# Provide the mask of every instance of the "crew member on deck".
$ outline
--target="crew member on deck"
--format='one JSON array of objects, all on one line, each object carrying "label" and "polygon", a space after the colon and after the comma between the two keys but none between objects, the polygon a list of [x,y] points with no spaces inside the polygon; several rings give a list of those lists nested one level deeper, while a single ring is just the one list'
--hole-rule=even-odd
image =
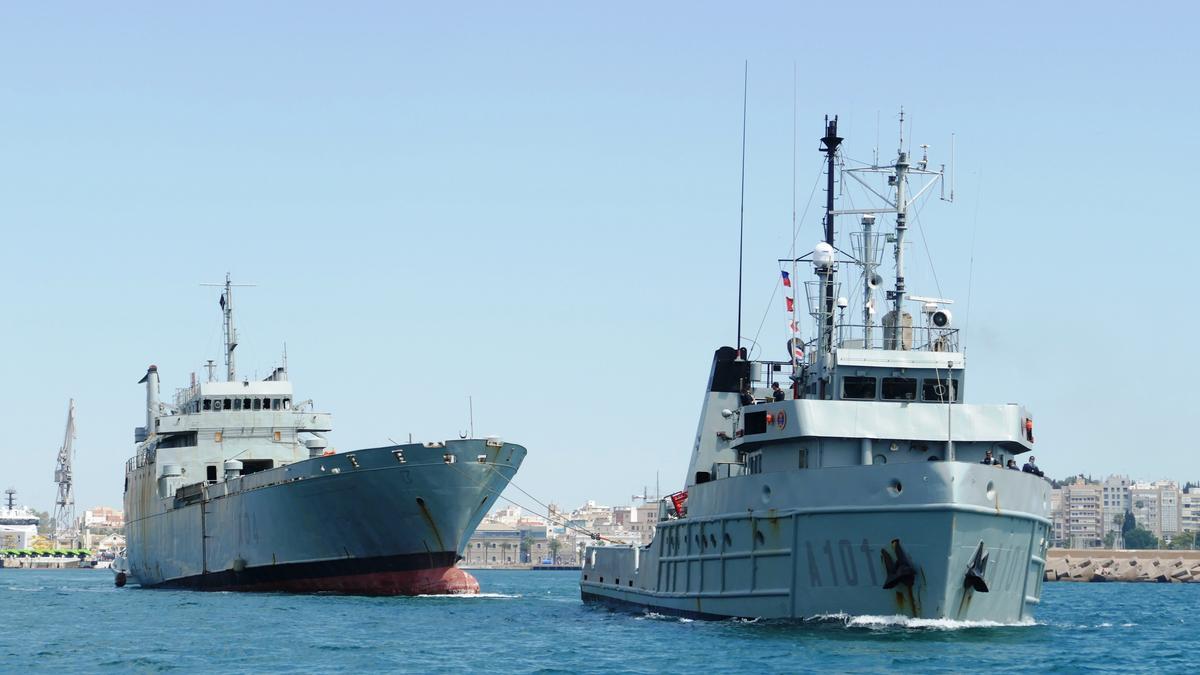
[{"label": "crew member on deck", "polygon": [[772,385],[772,395],[774,401],[783,401],[785,398],[785,392],[781,388],[779,382],[773,382]]},{"label": "crew member on deck", "polygon": [[1026,462],[1022,468],[1022,472],[1030,473],[1043,478],[1044,474],[1036,465],[1034,456],[1030,456],[1028,462]]},{"label": "crew member on deck", "polygon": [[984,458],[979,463],[987,465],[991,465],[995,463],[995,459],[993,458],[992,449],[986,450]]},{"label": "crew member on deck", "polygon": [[740,396],[741,405],[751,405],[755,403],[754,397],[749,384],[744,386]]}]

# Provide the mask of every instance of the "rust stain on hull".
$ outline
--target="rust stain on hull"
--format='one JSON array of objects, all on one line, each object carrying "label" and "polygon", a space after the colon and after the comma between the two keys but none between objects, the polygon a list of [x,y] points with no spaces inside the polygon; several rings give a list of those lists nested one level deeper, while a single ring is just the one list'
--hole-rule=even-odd
[{"label": "rust stain on hull", "polygon": [[436,539],[438,546],[438,550],[446,550],[442,537],[426,504],[422,498],[418,497],[416,500],[422,516]]}]

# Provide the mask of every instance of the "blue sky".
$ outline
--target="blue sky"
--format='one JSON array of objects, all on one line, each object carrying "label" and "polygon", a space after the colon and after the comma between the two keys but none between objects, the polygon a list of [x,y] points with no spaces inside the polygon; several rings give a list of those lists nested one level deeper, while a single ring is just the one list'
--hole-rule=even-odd
[{"label": "blue sky", "polygon": [[[142,410],[140,379],[148,363],[159,364],[166,395],[221,352],[217,292],[199,285],[224,277],[259,285],[238,295],[241,371],[265,376],[287,342],[296,393],[335,415],[334,446],[349,449],[403,439],[450,439],[467,426],[467,396],[474,398],[476,431],[526,444],[531,453],[516,482],[545,500],[623,502],[660,476],[665,491],[682,484],[712,350],[734,340],[742,70],[750,62],[746,198],[745,328],[782,359],[784,326],[775,262],[791,245],[793,63],[797,71],[798,191],[802,210],[818,174],[823,115],[839,114],[849,157],[891,154],[899,106],[910,115],[913,142],[943,162],[955,133],[957,203],[931,203],[920,215],[937,283],[918,235],[909,253],[909,290],[958,298],[954,315],[965,322],[969,279],[968,400],[1025,403],[1036,412],[1040,464],[1051,474],[1123,472],[1142,478],[1200,479],[1190,408],[1197,375],[1192,284],[1198,239],[1188,208],[1197,178],[1195,9],[1180,2],[1155,9],[1112,3],[912,4],[686,3],[285,3],[7,4],[0,8],[0,271],[6,294],[0,408],[5,436],[0,481],[37,508],[51,508],[54,461],[70,396],[78,405],[77,497],[80,508],[120,502],[123,469]],[[821,236],[816,208],[802,220],[798,248],[807,251]]]}]

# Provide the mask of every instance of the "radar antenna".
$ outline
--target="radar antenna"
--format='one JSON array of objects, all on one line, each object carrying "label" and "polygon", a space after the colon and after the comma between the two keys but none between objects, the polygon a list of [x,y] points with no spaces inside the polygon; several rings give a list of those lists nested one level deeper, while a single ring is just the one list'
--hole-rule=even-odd
[{"label": "radar antenna", "polygon": [[73,399],[70,399],[64,441],[58,453],[55,480],[58,486],[58,493],[53,516],[53,542],[55,549],[65,541],[70,542],[74,537],[75,516],[72,475],[73,443],[75,436],[75,408]]}]

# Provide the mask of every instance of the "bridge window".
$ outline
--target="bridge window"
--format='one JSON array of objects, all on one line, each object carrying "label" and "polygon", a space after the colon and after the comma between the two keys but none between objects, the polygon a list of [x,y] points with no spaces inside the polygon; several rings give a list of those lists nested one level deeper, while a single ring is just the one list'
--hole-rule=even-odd
[{"label": "bridge window", "polygon": [[242,408],[242,399],[234,399],[233,401],[234,405],[233,409],[236,410],[241,410]]},{"label": "bridge window", "polygon": [[886,377],[882,379],[882,398],[885,400],[915,400],[917,391],[917,380],[912,378]]},{"label": "bridge window", "polygon": [[843,399],[863,400],[872,400],[876,398],[876,378],[872,377],[852,376],[848,376],[843,379],[842,396]]},{"label": "bridge window", "polygon": [[223,406],[225,410],[233,410],[232,404],[232,400],[228,398],[223,400]]},{"label": "bridge window", "polygon": [[243,408],[247,410],[250,410],[252,405],[251,403],[251,399],[247,398],[245,400],[244,398]]},{"label": "bridge window", "polygon": [[938,402],[957,402],[958,380],[947,378],[941,379],[927,379],[923,380],[923,400]]}]

